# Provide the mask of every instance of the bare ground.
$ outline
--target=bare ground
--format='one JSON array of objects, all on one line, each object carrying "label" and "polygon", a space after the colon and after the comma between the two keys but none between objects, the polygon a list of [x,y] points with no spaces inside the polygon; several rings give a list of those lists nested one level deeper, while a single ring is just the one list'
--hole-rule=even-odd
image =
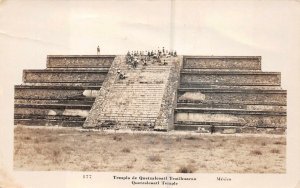
[{"label": "bare ground", "polygon": [[15,170],[56,170],[83,171],[114,171],[137,172],[172,172],[195,173],[285,173],[286,154],[286,136],[281,136],[230,135],[186,134],[142,134],[137,132],[131,133],[110,133],[98,131],[82,131],[72,128],[34,128],[19,126],[15,126],[14,150],[14,166]]}]

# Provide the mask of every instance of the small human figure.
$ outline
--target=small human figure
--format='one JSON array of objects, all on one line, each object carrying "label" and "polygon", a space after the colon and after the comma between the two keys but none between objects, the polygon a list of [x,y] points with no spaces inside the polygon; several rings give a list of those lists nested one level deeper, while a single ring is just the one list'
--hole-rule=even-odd
[{"label": "small human figure", "polygon": [[215,133],[215,126],[213,125],[211,125],[211,134]]},{"label": "small human figure", "polygon": [[174,51],[174,57],[177,57],[177,53],[178,52]]},{"label": "small human figure", "polygon": [[142,58],[143,66],[147,66],[147,62],[144,58],[143,60]]},{"label": "small human figure", "polygon": [[98,44],[97,51],[97,55],[100,55],[100,48]]},{"label": "small human figure", "polygon": [[136,68],[138,63],[135,59],[133,63],[133,68]]},{"label": "small human figure", "polygon": [[157,59],[157,61],[160,65],[161,64],[161,60],[159,56]]},{"label": "small human figure", "polygon": [[167,65],[168,63],[166,61],[165,59],[163,65]]},{"label": "small human figure", "polygon": [[133,61],[133,68],[136,68],[138,64],[138,60],[136,56]]},{"label": "small human figure", "polygon": [[119,79],[123,80],[124,79],[126,78],[125,73],[121,73],[120,69],[119,71],[118,69],[117,73],[119,77]]},{"label": "small human figure", "polygon": [[162,52],[160,51],[158,51],[158,56],[160,57]]}]

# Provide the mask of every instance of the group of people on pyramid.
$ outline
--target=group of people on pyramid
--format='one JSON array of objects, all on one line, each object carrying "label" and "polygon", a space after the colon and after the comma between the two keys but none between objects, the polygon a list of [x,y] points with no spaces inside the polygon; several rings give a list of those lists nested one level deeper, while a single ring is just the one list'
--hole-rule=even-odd
[{"label": "group of people on pyramid", "polygon": [[175,57],[177,56],[177,52],[172,50],[165,50],[164,46],[161,51],[160,49],[156,50],[136,51],[127,52],[126,58],[126,62],[127,64],[131,64],[133,68],[136,68],[139,63],[141,62],[143,66],[146,66],[149,61],[155,62],[155,61],[161,64],[166,65],[167,65],[165,58],[163,62],[161,60],[162,57],[166,58]]}]

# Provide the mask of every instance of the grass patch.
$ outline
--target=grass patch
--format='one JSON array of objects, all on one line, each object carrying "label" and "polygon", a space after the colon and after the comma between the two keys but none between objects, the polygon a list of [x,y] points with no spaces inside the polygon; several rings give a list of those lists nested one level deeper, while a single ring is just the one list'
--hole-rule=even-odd
[{"label": "grass patch", "polygon": [[[285,140],[285,136],[280,137],[260,136],[262,137],[244,136],[239,137],[228,135],[198,135],[194,134],[180,135],[151,134],[105,133],[99,131],[91,132],[83,132],[76,129],[68,128],[36,128],[22,127],[20,128],[15,128],[14,141],[14,169],[18,170],[59,171],[63,170],[78,171],[84,170],[89,171],[108,172],[112,171],[129,172],[188,173],[285,173],[286,169],[285,165],[286,159],[285,153],[286,149]],[[169,161],[166,166],[166,160]]]}]

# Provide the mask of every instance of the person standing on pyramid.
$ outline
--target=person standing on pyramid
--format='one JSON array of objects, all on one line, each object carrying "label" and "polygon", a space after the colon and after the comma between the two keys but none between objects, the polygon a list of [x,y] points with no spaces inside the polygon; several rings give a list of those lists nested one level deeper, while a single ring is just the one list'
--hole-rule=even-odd
[{"label": "person standing on pyramid", "polygon": [[97,51],[97,55],[100,55],[100,48],[98,44]]}]

